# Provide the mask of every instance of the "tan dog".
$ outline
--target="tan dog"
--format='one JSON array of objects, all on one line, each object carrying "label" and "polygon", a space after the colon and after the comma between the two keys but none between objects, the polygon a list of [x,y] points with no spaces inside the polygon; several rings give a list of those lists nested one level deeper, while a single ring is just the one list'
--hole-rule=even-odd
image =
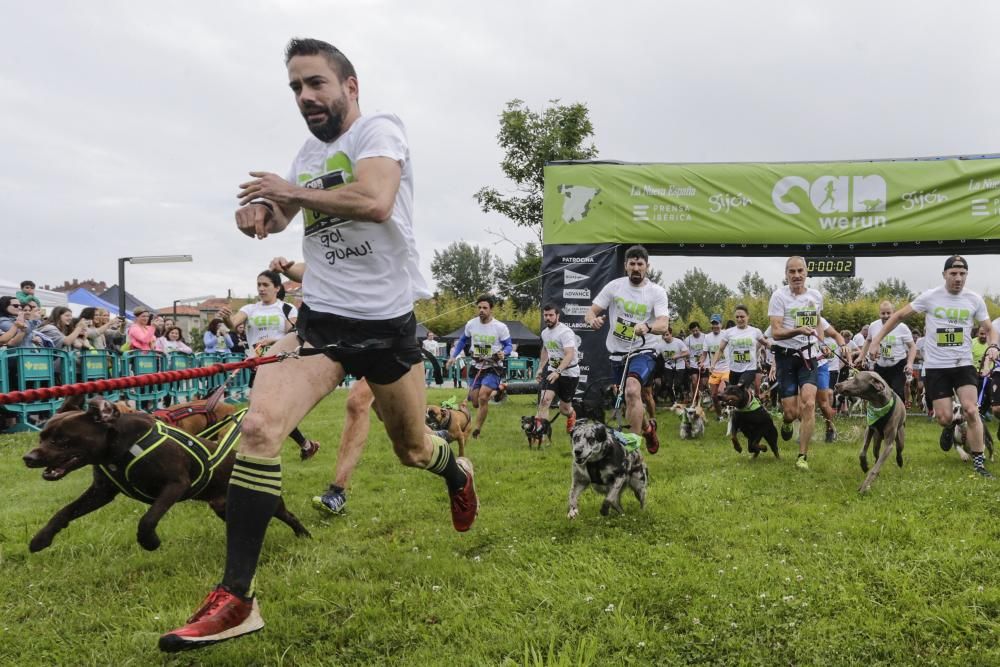
[{"label": "tan dog", "polygon": [[703,436],[705,428],[705,415],[702,406],[698,405],[692,407],[683,403],[677,402],[670,409],[680,417],[679,436],[682,439],[695,439]]},{"label": "tan dog", "polygon": [[464,401],[455,409],[432,405],[427,405],[426,416],[426,425],[432,430],[447,430],[449,441],[457,441],[459,445],[459,456],[465,456],[465,444],[471,433],[472,422],[470,414]]}]

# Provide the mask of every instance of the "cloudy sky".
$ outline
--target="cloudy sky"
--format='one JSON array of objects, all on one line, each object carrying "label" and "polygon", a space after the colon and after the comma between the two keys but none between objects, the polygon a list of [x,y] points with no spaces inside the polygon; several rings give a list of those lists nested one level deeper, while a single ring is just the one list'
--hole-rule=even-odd
[{"label": "cloudy sky", "polygon": [[[543,2],[373,1],[117,2],[83,3],[55,0],[44,4],[6,3],[0,32],[0,199],[4,207],[2,280],[56,283],[75,277],[117,282],[117,257],[181,253],[194,255],[194,263],[128,266],[127,288],[157,308],[184,297],[252,293],[256,274],[274,256],[301,257],[296,229],[260,242],[240,236],[232,222],[237,186],[251,169],[284,173],[307,134],[287,86],[281,51],[290,36],[314,36],[334,43],[352,59],[360,75],[362,111],[393,110],[408,126],[416,175],[416,224],[425,275],[434,251],[457,239],[490,246],[506,259],[514,248],[489,232],[503,230],[517,241],[531,238],[499,217],[481,214],[472,196],[483,185],[507,188],[499,169],[498,116],[506,101],[519,97],[538,110],[552,98],[589,105],[601,158],[652,162],[813,161],[1000,152],[1000,91],[993,74],[1000,56],[1000,4],[993,2],[741,2]],[[733,286],[745,270],[758,270],[773,284],[781,279],[781,259],[656,259],[668,283],[697,265]],[[913,290],[939,285],[942,258],[859,259],[859,272],[869,286],[886,277],[902,277]],[[973,257],[970,288],[1000,293],[1000,276]]]}]

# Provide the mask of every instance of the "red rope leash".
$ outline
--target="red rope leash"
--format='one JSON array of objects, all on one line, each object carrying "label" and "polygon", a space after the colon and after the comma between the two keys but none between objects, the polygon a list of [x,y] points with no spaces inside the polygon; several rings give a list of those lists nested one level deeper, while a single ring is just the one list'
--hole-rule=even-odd
[{"label": "red rope leash", "polygon": [[236,371],[282,360],[284,355],[249,358],[241,362],[218,363],[203,367],[168,371],[100,380],[20,391],[15,391],[0,395],[0,405],[15,403],[28,403],[90,393],[102,393],[119,389],[131,388],[198,378],[231,371]]}]

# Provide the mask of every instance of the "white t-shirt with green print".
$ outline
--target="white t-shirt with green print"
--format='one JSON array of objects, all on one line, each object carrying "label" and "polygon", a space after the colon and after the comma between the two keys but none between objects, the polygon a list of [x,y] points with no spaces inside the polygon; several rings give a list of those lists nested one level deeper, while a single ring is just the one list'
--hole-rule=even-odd
[{"label": "white t-shirt with green print", "polygon": [[982,298],[975,292],[964,290],[957,295],[951,294],[943,285],[920,294],[910,305],[914,310],[925,314],[924,341],[923,351],[926,369],[941,369],[973,365],[971,345],[972,332],[977,324],[989,319],[987,308]]},{"label": "white t-shirt with green print", "polygon": [[[600,292],[594,300],[594,304],[607,311],[607,321],[609,328],[607,339],[607,351],[613,354],[619,354],[644,348],[642,339],[633,340],[635,326],[640,323],[650,323],[659,316],[668,316],[668,297],[663,287],[647,280],[639,287],[633,286],[627,276],[610,281]],[[655,334],[646,333],[646,345],[651,347]]]},{"label": "white t-shirt with green print", "polygon": [[383,222],[347,221],[324,213],[303,209],[303,254],[307,268],[303,281],[303,300],[312,310],[365,320],[391,319],[412,311],[414,300],[432,296],[420,272],[413,230],[413,169],[405,130],[399,118],[393,114],[379,113],[359,117],[345,133],[329,144],[310,136],[300,150],[287,177],[290,182],[308,188],[334,190],[355,180],[354,172],[359,161],[370,158],[388,158],[400,164],[401,177],[390,219]]},{"label": "white t-shirt with green print", "polygon": [[[901,322],[890,332],[883,336],[875,365],[884,367],[891,366],[907,358],[908,350],[908,344],[913,342],[912,334],[908,326]],[[875,335],[883,329],[881,318],[869,324],[869,340],[872,340]]]}]

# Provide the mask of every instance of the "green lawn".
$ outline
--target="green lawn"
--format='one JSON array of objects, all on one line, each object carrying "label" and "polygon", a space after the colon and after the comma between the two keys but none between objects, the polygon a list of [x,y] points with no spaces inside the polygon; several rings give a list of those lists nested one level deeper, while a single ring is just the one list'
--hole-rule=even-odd
[{"label": "green lawn", "polygon": [[[315,536],[301,541],[277,521],[270,529],[257,582],[266,627],[260,634],[193,653],[164,657],[155,649],[158,634],[182,623],[220,576],[224,557],[223,524],[200,502],[173,508],[160,525],[161,549],[146,553],[135,541],[136,523],[145,506],[123,498],[69,526],[45,552],[29,555],[26,543],[48,518],[89,484],[89,471],[79,471],[58,483],[46,483],[19,461],[34,440],[29,436],[0,436],[0,469],[6,491],[0,532],[0,665],[541,665],[699,664],[708,665],[1000,665],[1000,575],[994,567],[1000,530],[994,517],[1000,498],[1000,484],[972,477],[970,467],[938,449],[936,428],[921,417],[910,418],[906,468],[888,464],[868,497],[857,496],[860,423],[844,421],[837,444],[814,444],[808,474],[794,470],[794,447],[784,442],[781,461],[735,454],[715,422],[702,441],[678,441],[676,416],[660,415],[661,453],[647,458],[652,478],[645,512],[627,495],[624,516],[601,518],[597,493],[584,494],[576,521],[565,519],[571,460],[561,419],[552,448],[528,452],[518,426],[533,397],[518,396],[492,409],[485,433],[470,446],[482,506],[479,521],[466,535],[453,532],[443,483],[429,474],[399,466],[378,423],[352,485],[346,516],[329,521],[313,512],[309,498],[325,487],[331,474],[346,392],[339,391],[309,416],[303,430],[325,445],[316,459],[302,464],[291,441],[285,446],[285,498]],[[436,401],[454,392],[436,391]]]}]

